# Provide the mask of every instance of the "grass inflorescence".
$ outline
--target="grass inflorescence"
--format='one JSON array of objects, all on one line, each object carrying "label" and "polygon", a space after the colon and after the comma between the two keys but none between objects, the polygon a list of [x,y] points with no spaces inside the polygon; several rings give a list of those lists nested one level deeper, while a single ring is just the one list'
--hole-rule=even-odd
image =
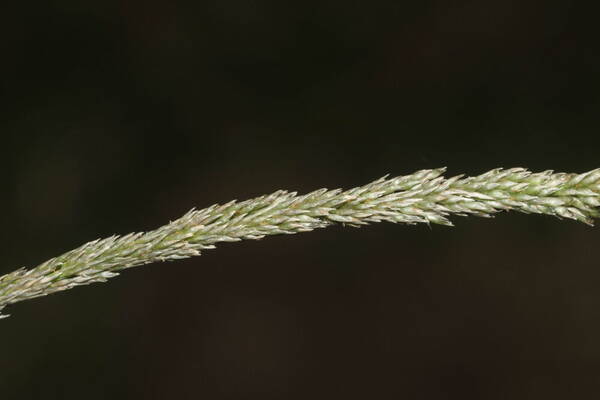
[{"label": "grass inflorescence", "polygon": [[30,269],[22,268],[0,277],[0,311],[9,304],[96,282],[102,282],[117,275],[121,270],[154,262],[180,259],[200,255],[201,251],[214,248],[216,243],[262,238],[271,235],[305,232],[339,223],[356,227],[382,221],[409,224],[421,223],[451,225],[450,215],[472,215],[488,217],[498,212],[512,210],[527,213],[546,214],[580,221],[590,225],[600,214],[600,168],[581,174],[547,172],[533,173],[523,168],[495,169],[478,176],[470,177],[457,176],[449,178],[443,178],[444,168],[418,171],[413,174],[391,178],[383,177],[365,185],[347,190],[335,189],[320,189],[304,195],[282,190],[245,201],[233,201],[199,210],[192,210],[180,218],[153,231],[116,236],[90,242]]}]

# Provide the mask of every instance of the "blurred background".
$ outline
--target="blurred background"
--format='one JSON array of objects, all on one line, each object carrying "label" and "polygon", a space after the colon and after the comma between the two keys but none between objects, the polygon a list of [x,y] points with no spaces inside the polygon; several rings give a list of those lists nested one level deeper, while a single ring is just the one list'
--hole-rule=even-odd
[{"label": "blurred background", "polygon": [[[22,266],[32,266],[98,237],[156,228],[194,207],[253,197],[280,189],[305,191],[361,185],[385,174],[402,175],[424,168],[448,166],[448,175],[482,173],[497,166],[579,172],[599,167],[600,58],[596,12],[569,1],[340,1],[217,0],[186,2],[56,0],[5,4],[0,15],[0,175],[3,183],[0,275]],[[336,227],[305,234],[223,245],[196,258],[127,271],[109,283],[80,288],[8,307],[11,317],[0,322],[0,396],[4,399],[365,399],[561,399],[600,395],[600,270],[598,252],[600,229],[549,217],[502,214],[493,219],[454,218],[456,228],[378,224],[359,229]]]}]

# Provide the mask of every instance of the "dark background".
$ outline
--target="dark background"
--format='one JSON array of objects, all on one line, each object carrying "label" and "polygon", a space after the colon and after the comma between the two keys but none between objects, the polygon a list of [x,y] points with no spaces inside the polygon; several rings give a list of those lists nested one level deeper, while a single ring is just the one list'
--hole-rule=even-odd
[{"label": "dark background", "polygon": [[[481,173],[495,167],[522,167],[580,173],[598,167],[600,85],[597,13],[569,1],[318,1],[218,0],[190,2],[104,1],[66,1],[11,2],[0,14],[0,176],[3,182],[0,274],[39,263],[90,240],[116,233],[154,229],[190,209],[285,189],[307,192],[322,187],[354,187],[386,174],[401,175],[423,168],[448,166],[448,175]],[[5,399],[386,399],[558,399],[600,396],[600,277],[598,228],[542,216],[500,214],[494,220],[455,217],[456,228],[378,224],[360,229],[336,227],[305,234],[226,244],[193,259],[132,270],[106,284],[85,287],[9,307],[10,319],[0,321],[0,398]]]}]

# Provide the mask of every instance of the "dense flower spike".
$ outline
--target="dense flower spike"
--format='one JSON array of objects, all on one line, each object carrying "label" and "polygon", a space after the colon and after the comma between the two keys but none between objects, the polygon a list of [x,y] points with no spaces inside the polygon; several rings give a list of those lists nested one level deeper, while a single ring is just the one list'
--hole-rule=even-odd
[{"label": "dense flower spike", "polygon": [[600,195],[600,168],[581,174],[554,173],[550,171],[532,173],[522,168],[496,169],[475,177],[461,177],[443,178],[443,169],[422,170],[410,175],[391,178],[383,177],[364,186],[344,191],[321,189],[305,195],[280,190],[268,195],[240,202],[234,201],[221,205],[214,205],[202,210],[192,210],[180,218],[153,231],[111,237],[90,242],[29,270],[21,269],[0,277],[0,311],[9,304],[95,282],[102,282],[117,275],[120,270],[153,262],[179,259],[199,255],[202,250],[214,248],[217,242],[259,239],[269,235],[304,232],[338,223],[358,226],[381,221],[411,224],[420,223],[452,225],[447,216],[452,215],[474,215],[487,217],[499,211],[512,210],[528,213],[537,213],[578,220],[591,225],[594,218],[599,217]]}]

